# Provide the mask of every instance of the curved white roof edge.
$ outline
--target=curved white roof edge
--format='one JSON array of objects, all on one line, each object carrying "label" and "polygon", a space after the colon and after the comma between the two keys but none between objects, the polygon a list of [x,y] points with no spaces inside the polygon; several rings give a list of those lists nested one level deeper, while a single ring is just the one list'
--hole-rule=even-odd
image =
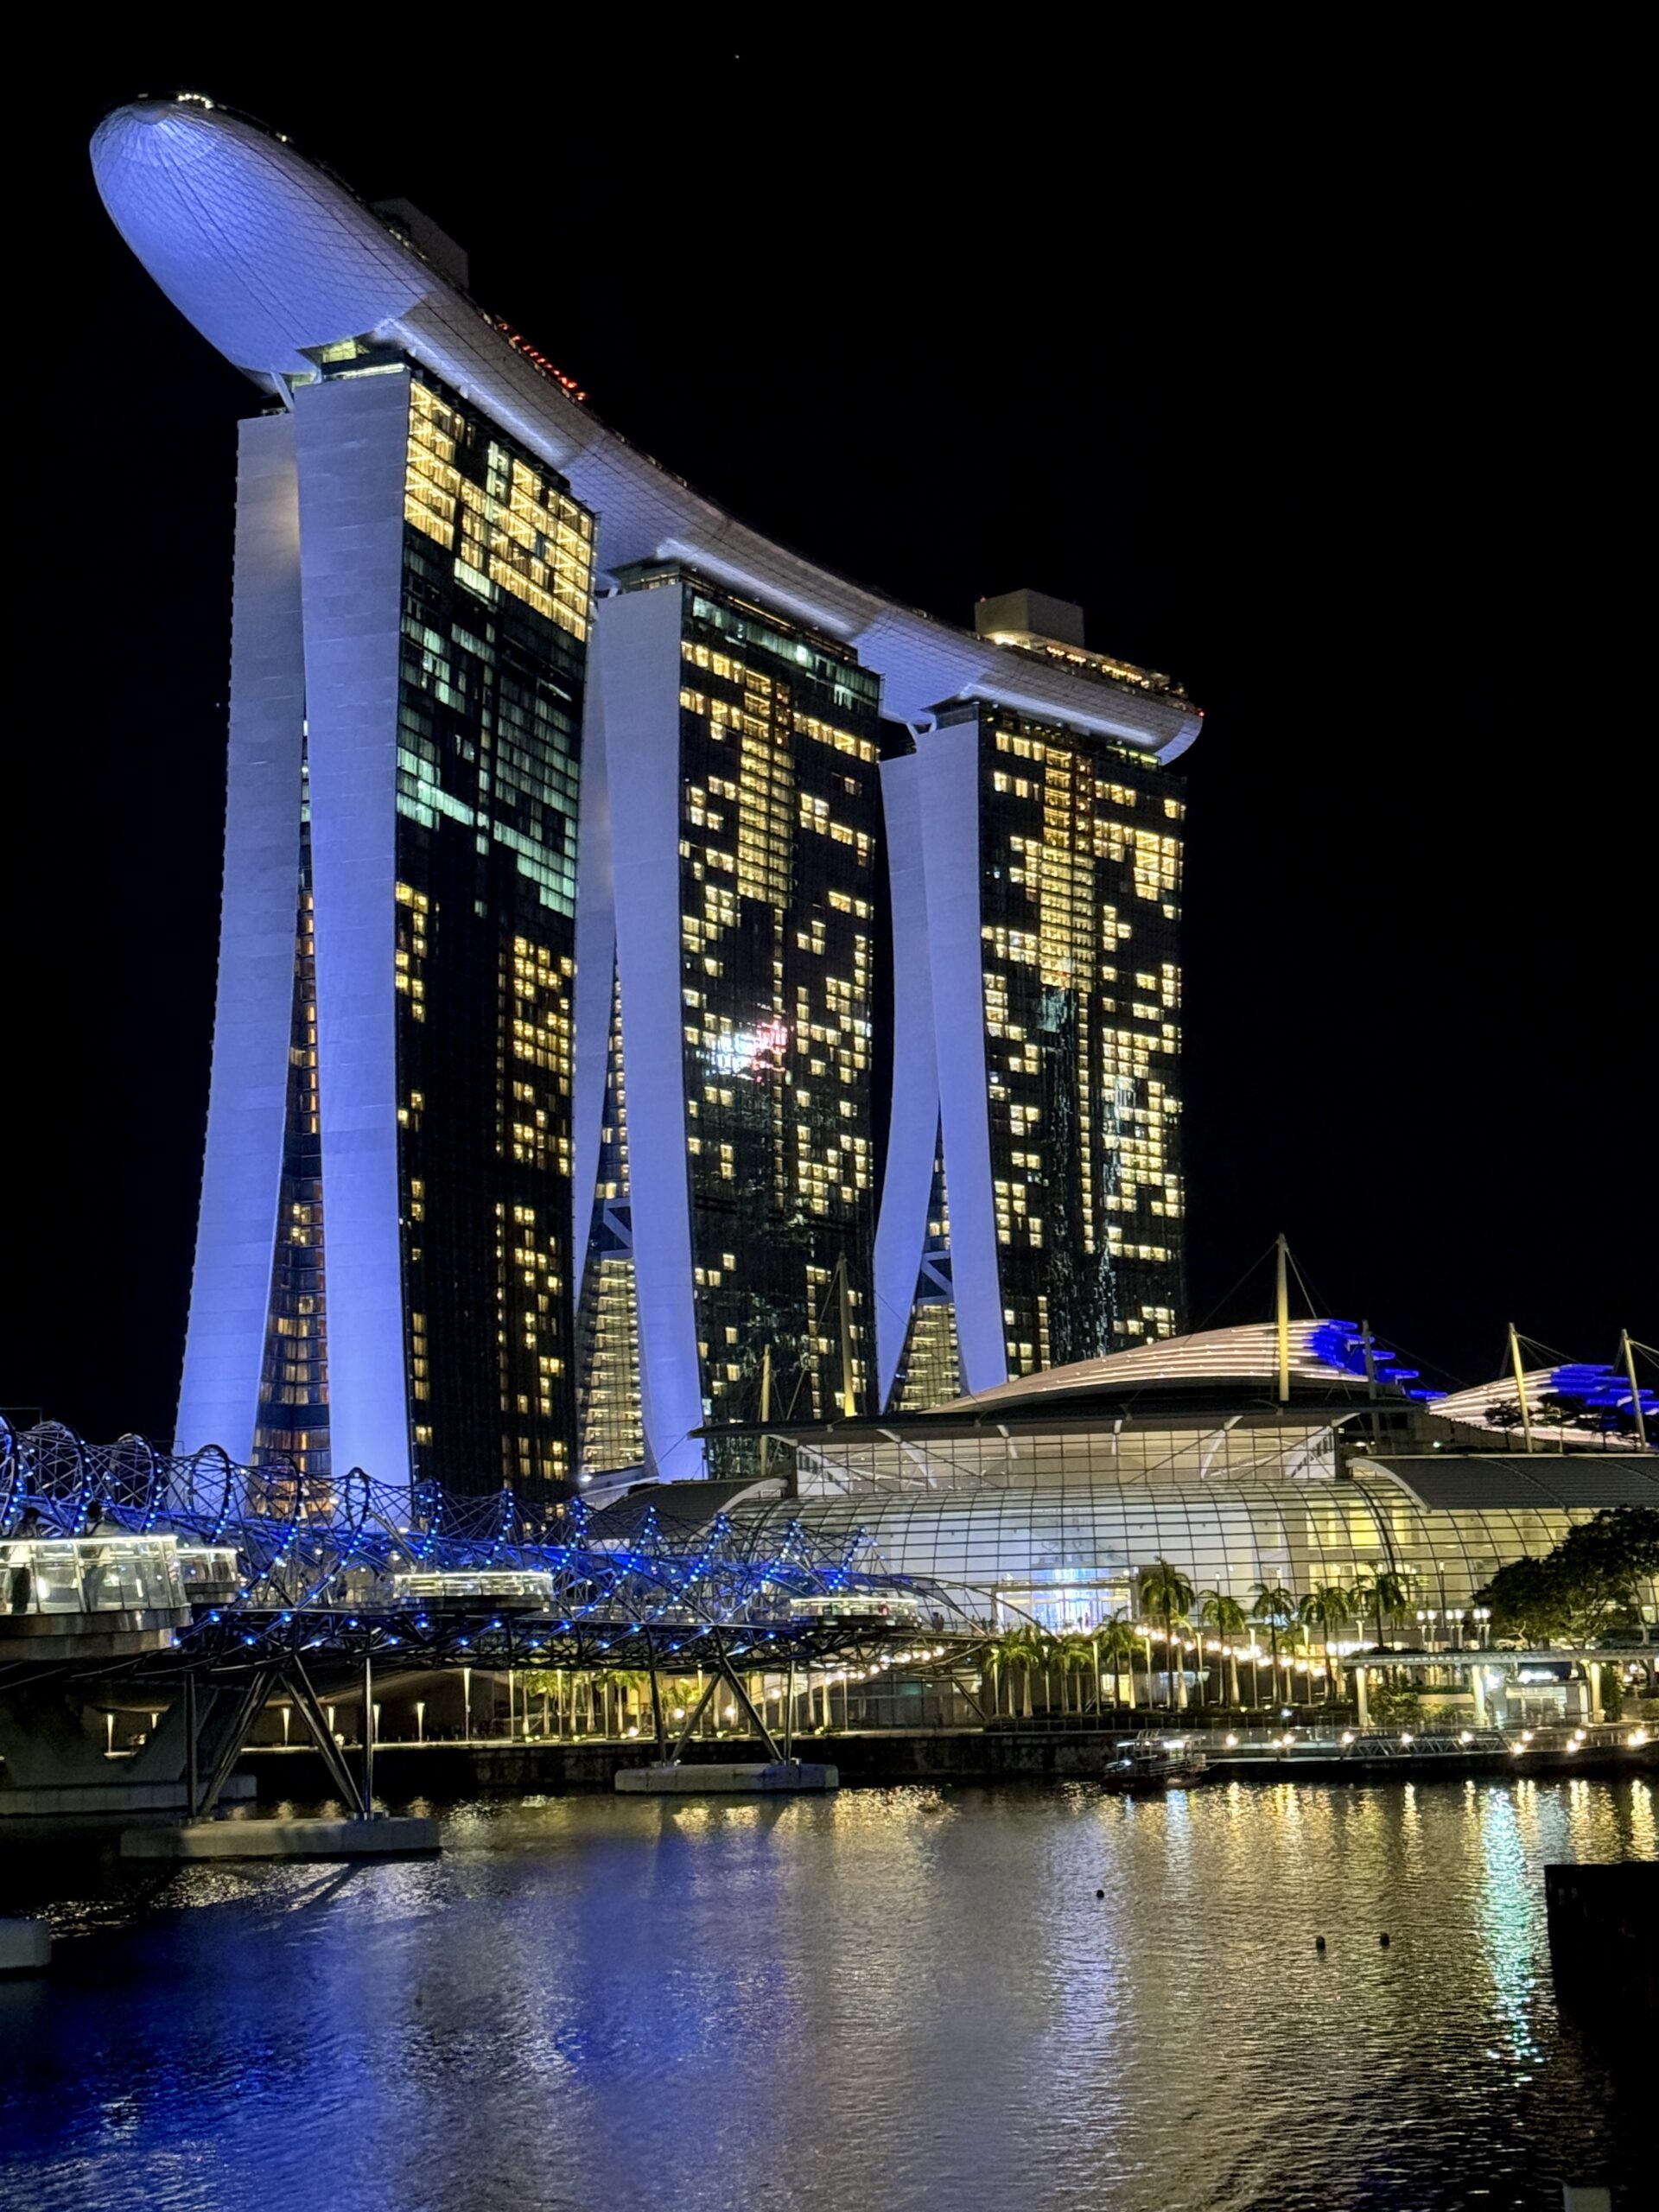
[{"label": "curved white roof edge", "polygon": [[[1269,1320],[1159,1339],[1116,1352],[1019,1377],[993,1389],[961,1398],[937,1409],[940,1413],[994,1412],[1001,1404],[1165,1383],[1272,1380],[1278,1371],[1276,1325]],[[1300,1319],[1290,1322],[1290,1371],[1293,1380],[1364,1388],[1364,1377],[1325,1357],[1315,1338],[1334,1325],[1321,1319]]]},{"label": "curved white roof edge", "polygon": [[97,186],[113,222],[162,290],[219,352],[268,391],[315,371],[315,349],[370,335],[406,351],[560,472],[599,518],[598,559],[602,570],[650,558],[677,558],[846,641],[881,679],[885,715],[916,725],[945,700],[976,696],[1122,742],[1171,762],[1194,741],[1203,717],[1188,702],[1096,679],[963,632],[836,575],[738,521],[609,430],[444,276],[334,179],[270,131],[194,95],[124,105],[104,118],[91,143]]},{"label": "curved white roof edge", "polygon": [[[1513,1373],[1449,1394],[1435,1402],[1435,1414],[1466,1426],[1514,1435],[1519,1427],[1518,1387]],[[1541,1455],[1576,1444],[1607,1448],[1611,1440],[1600,1430],[1548,1419],[1546,1402],[1557,1388],[1557,1366],[1528,1369],[1523,1374],[1529,1419],[1540,1424],[1537,1435]],[[1491,1418],[1495,1408],[1514,1408],[1514,1421]]]}]

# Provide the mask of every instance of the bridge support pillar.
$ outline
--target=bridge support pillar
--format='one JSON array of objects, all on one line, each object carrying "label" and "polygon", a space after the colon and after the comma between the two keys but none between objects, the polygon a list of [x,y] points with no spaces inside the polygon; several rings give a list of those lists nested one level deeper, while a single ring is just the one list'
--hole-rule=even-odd
[{"label": "bridge support pillar", "polygon": [[186,1675],[184,1700],[186,1743],[186,1798],[187,1817],[195,1819],[200,1802],[198,1688],[196,1673],[193,1669]]},{"label": "bridge support pillar", "polygon": [[372,1667],[371,1654],[365,1649],[362,1666],[361,1772],[360,1794],[363,1818],[372,1818],[374,1775],[374,1713],[372,1693]]}]

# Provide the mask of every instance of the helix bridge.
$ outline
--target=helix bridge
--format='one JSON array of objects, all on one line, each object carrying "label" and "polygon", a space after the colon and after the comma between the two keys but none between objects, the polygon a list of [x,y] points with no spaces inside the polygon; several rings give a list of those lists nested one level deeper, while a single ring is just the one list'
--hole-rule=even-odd
[{"label": "helix bridge", "polygon": [[[172,1662],[230,1660],[241,1651],[386,1651],[407,1665],[622,1666],[680,1652],[712,1637],[734,1657],[795,1646],[800,1656],[906,1630],[955,1607],[912,1578],[890,1574],[858,1528],[830,1544],[774,1517],[751,1529],[723,1510],[693,1532],[647,1506],[623,1540],[580,1500],[527,1512],[509,1487],[480,1497],[380,1484],[358,1468],[339,1479],[308,1474],[280,1455],[246,1466],[214,1446],[179,1456],[131,1434],[97,1446],[56,1422],[19,1431],[0,1417],[0,1544],[14,1568],[25,1545],[41,1554],[29,1611],[0,1612],[13,1625],[63,1618],[78,1623],[66,1641],[124,1635],[115,1622],[147,1611],[188,1612],[159,1649]],[[47,1597],[54,1558],[64,1567],[60,1598]],[[174,1598],[173,1605],[116,1604],[114,1599]],[[102,1578],[89,1590],[87,1564]]]},{"label": "helix bridge", "polygon": [[[279,1456],[245,1465],[215,1446],[178,1455],[132,1434],[96,1446],[56,1422],[20,1429],[0,1418],[0,1698],[37,1694],[44,1682],[112,1694],[120,1684],[179,1706],[188,1745],[190,1806],[210,1804],[271,1693],[281,1690],[307,1722],[342,1789],[366,1804],[368,1783],[345,1770],[321,1702],[340,1681],[360,1684],[366,1710],[372,1678],[435,1669],[661,1671],[724,1681],[771,1742],[745,1683],[755,1675],[935,1656],[944,1645],[899,1649],[965,1626],[944,1593],[888,1571],[860,1529],[828,1542],[775,1516],[717,1510],[702,1521],[659,1516],[653,1504],[617,1521],[577,1499],[527,1510],[509,1487],[480,1497],[378,1483],[360,1469],[324,1478]],[[211,1731],[196,1718],[203,1686],[220,1718]]]}]

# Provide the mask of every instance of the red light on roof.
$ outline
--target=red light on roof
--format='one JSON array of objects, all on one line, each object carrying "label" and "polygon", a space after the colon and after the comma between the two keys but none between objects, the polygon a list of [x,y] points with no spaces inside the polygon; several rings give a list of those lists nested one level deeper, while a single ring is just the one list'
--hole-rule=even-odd
[{"label": "red light on roof", "polygon": [[491,317],[490,321],[516,351],[560,385],[572,399],[579,403],[585,401],[588,396],[574,379],[563,372],[529,341],[500,318]]}]

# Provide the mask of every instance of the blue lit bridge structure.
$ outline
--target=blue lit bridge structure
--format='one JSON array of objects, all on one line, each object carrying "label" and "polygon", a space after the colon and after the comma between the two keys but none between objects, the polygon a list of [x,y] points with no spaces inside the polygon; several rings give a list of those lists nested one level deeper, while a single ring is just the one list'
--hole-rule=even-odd
[{"label": "blue lit bridge structure", "polygon": [[[507,1489],[481,1499],[380,1484],[358,1469],[339,1480],[318,1479],[284,1459],[241,1465],[216,1447],[176,1456],[131,1434],[97,1446],[58,1423],[18,1430],[0,1418],[0,1699],[48,1684],[182,1694],[189,1813],[212,1806],[270,1694],[284,1692],[311,1730],[341,1792],[366,1808],[372,1777],[348,1772],[321,1705],[329,1682],[359,1681],[366,1711],[374,1667],[405,1672],[440,1668],[660,1670],[726,1682],[774,1757],[779,1751],[739,1673],[854,1662],[920,1637],[981,1636],[942,1592],[889,1572],[856,1526],[829,1541],[770,1516],[752,1529],[722,1510],[690,1535],[646,1506],[621,1539],[578,1499],[532,1519]],[[200,1685],[211,1687],[219,1722],[209,1732],[197,1717]]]}]

